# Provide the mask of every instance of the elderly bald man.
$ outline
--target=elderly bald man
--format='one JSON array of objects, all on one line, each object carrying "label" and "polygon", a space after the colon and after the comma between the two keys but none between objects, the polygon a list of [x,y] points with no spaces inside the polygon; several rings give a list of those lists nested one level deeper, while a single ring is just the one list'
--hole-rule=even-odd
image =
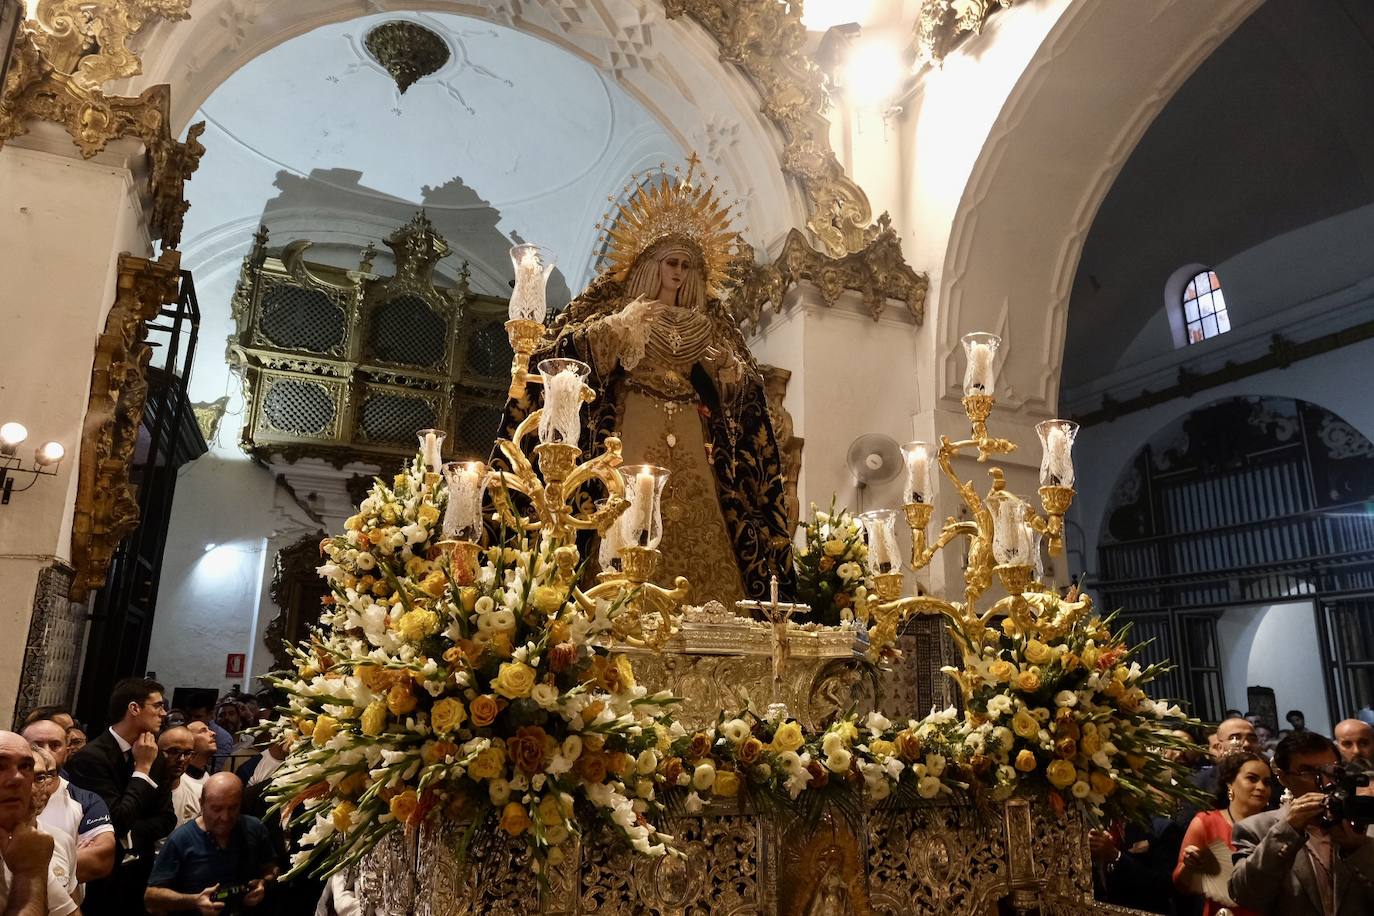
[{"label": "elderly bald man", "polygon": [[1336,725],[1334,731],[1335,741],[1343,763],[1349,763],[1358,758],[1374,765],[1374,727],[1358,719],[1346,719]]},{"label": "elderly bald man", "polygon": [[242,814],[243,784],[236,775],[222,771],[206,778],[201,798],[201,813],[172,832],[155,861],[143,902],[150,913],[189,911],[209,913],[223,909],[230,912],[258,906],[264,901],[267,883],[275,877],[277,866],[269,832],[259,819]]},{"label": "elderly bald man", "polygon": [[35,759],[28,742],[21,736],[9,731],[0,731],[0,857],[7,880],[0,885],[0,916],[45,916],[48,912],[49,866],[54,847],[53,837],[37,829],[33,808]]}]

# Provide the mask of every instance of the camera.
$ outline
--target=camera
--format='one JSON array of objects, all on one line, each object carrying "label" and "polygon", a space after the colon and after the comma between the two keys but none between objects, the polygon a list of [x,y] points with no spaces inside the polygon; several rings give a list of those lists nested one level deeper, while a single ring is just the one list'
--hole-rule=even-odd
[{"label": "camera", "polygon": [[1335,767],[1330,780],[1321,790],[1327,797],[1327,811],[1321,822],[1328,827],[1342,821],[1352,821],[1362,829],[1374,823],[1374,798],[1358,794],[1357,790],[1370,785],[1370,774],[1344,767]]},{"label": "camera", "polygon": [[224,904],[223,913],[228,914],[241,913],[244,909],[244,899],[250,890],[246,884],[224,885],[215,891],[212,898],[214,902]]}]

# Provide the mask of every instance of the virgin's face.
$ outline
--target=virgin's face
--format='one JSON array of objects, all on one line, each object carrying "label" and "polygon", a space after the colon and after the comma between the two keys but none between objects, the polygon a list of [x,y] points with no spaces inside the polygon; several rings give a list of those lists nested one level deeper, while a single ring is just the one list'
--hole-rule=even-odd
[{"label": "virgin's face", "polygon": [[676,294],[682,287],[685,282],[691,263],[689,256],[684,251],[669,251],[659,263],[660,271],[660,298],[667,294]]}]

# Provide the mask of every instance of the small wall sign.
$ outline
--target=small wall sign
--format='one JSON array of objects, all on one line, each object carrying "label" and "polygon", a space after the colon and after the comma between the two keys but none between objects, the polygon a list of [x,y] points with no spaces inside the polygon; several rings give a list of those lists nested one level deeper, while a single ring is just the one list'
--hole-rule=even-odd
[{"label": "small wall sign", "polygon": [[225,677],[230,678],[239,678],[243,676],[245,668],[246,653],[229,653],[227,656]]}]

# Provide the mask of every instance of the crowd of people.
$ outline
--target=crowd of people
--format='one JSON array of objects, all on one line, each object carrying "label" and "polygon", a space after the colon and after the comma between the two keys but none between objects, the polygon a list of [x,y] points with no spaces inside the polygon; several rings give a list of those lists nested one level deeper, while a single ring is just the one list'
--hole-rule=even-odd
[{"label": "crowd of people", "polygon": [[1209,755],[1193,760],[1193,785],[1211,798],[1202,811],[1183,804],[1171,818],[1157,818],[1148,826],[1093,832],[1091,842],[1099,898],[1168,916],[1353,916],[1374,913],[1374,818],[1365,814],[1364,805],[1374,809],[1374,727],[1359,719],[1345,719],[1334,728],[1335,741],[1308,729],[1300,711],[1288,713],[1289,730],[1266,728],[1253,717],[1233,712],[1202,740]]},{"label": "crowd of people", "polygon": [[287,841],[276,818],[266,818],[265,791],[272,773],[285,757],[284,749],[257,739],[259,720],[273,709],[272,698],[231,696],[222,702],[169,710],[162,686],[152,679],[132,678],[118,682],[111,695],[108,730],[87,734],[65,708],[45,707],[31,711],[19,732],[0,732],[0,916],[67,916],[73,914],[124,916],[149,913],[348,915],[347,900],[332,901],[319,883],[302,880],[279,886],[275,880],[287,863]]}]

